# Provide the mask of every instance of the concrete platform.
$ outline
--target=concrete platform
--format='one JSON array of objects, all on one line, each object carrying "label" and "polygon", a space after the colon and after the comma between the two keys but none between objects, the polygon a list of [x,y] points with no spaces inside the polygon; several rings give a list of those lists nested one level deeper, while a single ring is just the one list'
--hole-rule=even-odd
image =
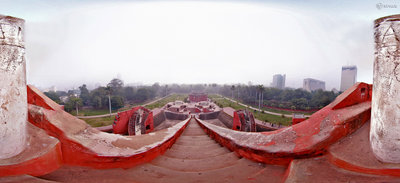
[{"label": "concrete platform", "polygon": [[34,176],[38,176],[46,174],[55,170],[62,166],[62,160],[61,145],[59,141],[55,138],[47,135],[45,131],[27,122],[27,128],[28,138],[26,144],[26,148],[19,154],[13,157],[5,159],[0,159],[0,177],[14,175],[28,174]]},{"label": "concrete platform", "polygon": [[285,182],[296,182],[303,183],[301,182],[314,183],[328,183],[332,182],[341,183],[357,182],[368,183],[397,182],[400,182],[400,177],[380,176],[348,171],[337,167],[329,163],[328,157],[324,156],[322,157],[309,158],[307,159],[293,160],[288,169],[288,174],[287,178]]},{"label": "concrete platform", "polygon": [[295,125],[274,131],[254,133],[255,132],[247,132],[235,131],[208,123],[200,119],[196,119],[200,125],[207,133],[210,136],[222,145],[248,159],[269,164],[274,164],[287,165],[294,159],[318,156],[325,154],[329,146],[360,128],[364,123],[370,119],[371,109],[370,94],[372,86],[364,83],[359,83],[346,91],[335,99],[332,103],[315,113],[307,120]]},{"label": "concrete platform", "polygon": [[354,133],[341,140],[337,143],[333,145],[329,148],[329,152],[328,156],[331,163],[341,168],[353,171],[370,174],[381,175],[385,175],[400,176],[400,164],[384,163],[379,161],[374,155],[371,148],[369,138],[370,122],[368,122]]}]

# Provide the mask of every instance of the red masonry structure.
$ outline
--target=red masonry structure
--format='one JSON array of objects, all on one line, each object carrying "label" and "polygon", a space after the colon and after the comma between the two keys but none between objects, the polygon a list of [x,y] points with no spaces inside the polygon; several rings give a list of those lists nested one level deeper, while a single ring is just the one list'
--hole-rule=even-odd
[{"label": "red masonry structure", "polygon": [[[119,112],[116,116],[113,125],[113,133],[118,134],[127,135],[125,134],[132,135],[136,135],[135,131],[140,131],[141,134],[144,134],[149,133],[154,130],[153,112],[143,107],[139,106],[135,107],[130,110],[122,112]],[[136,128],[140,128],[141,129],[136,129]]]},{"label": "red masonry structure", "polygon": [[256,132],[256,127],[254,117],[252,113],[246,110],[238,110],[234,112],[233,123],[232,128],[233,130],[251,132]]},{"label": "red masonry structure", "polygon": [[196,102],[207,101],[207,94],[203,93],[193,93],[189,94],[189,101],[192,102]]}]

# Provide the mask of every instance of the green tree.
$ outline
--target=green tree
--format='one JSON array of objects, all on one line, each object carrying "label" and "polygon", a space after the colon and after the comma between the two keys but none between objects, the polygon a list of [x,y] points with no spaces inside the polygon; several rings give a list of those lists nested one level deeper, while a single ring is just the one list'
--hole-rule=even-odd
[{"label": "green tree", "polygon": [[122,80],[115,78],[111,80],[107,85],[107,87],[112,94],[114,95],[118,95],[122,96],[123,94],[123,88],[124,84]]},{"label": "green tree", "polygon": [[231,97],[233,100],[234,95],[235,94],[233,94],[235,89],[235,85],[232,85],[231,88],[231,92],[232,92]]},{"label": "green tree", "polygon": [[108,90],[107,92],[106,87],[100,87],[95,89],[90,92],[90,102],[93,107],[97,109],[103,109],[108,107]]},{"label": "green tree", "polygon": [[50,92],[44,92],[45,95],[55,102],[59,104],[61,103],[60,97],[57,93],[53,91],[48,91]]},{"label": "green tree", "polygon": [[112,96],[111,101],[111,103],[112,109],[115,109],[113,110],[121,108],[124,106],[124,101],[122,97],[120,96]]},{"label": "green tree", "polygon": [[157,95],[161,95],[159,94],[161,86],[159,86],[161,85],[157,82],[153,84],[151,88],[152,88],[154,94],[153,98],[154,97]]},{"label": "green tree", "polygon": [[87,88],[86,84],[83,84],[83,85],[79,87],[80,91],[80,96],[78,96],[82,99],[83,105],[90,105],[90,97],[89,90]]},{"label": "green tree", "polygon": [[123,81],[119,79],[115,78],[113,79],[106,85],[110,87],[115,91],[118,89],[122,88],[124,85]]},{"label": "green tree", "polygon": [[124,96],[127,101],[133,101],[135,98],[135,89],[132,87],[125,87],[124,90]]},{"label": "green tree", "polygon": [[258,85],[257,90],[258,88],[259,96],[259,109],[260,111],[263,104],[263,97],[264,95],[263,94],[265,89],[263,85]]},{"label": "green tree", "polygon": [[83,106],[82,105],[82,100],[79,98],[74,96],[70,96],[67,102],[64,107],[67,112],[69,112],[73,110],[74,108],[76,111],[76,115],[80,114],[79,113],[79,107]]},{"label": "green tree", "polygon": [[141,102],[145,101],[149,98],[149,94],[150,94],[148,89],[144,88],[139,88],[137,91],[136,95],[135,99],[136,97],[136,101]]}]

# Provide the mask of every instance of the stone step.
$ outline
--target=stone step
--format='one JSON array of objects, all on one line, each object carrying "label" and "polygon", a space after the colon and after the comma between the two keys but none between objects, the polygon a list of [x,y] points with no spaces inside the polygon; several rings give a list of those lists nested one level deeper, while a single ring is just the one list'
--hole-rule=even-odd
[{"label": "stone step", "polygon": [[189,146],[205,146],[219,144],[213,140],[209,139],[211,140],[205,141],[194,141],[180,140],[178,137],[178,139],[175,143],[175,144]]},{"label": "stone step", "polygon": [[191,172],[204,171],[222,168],[230,166],[236,164],[239,159],[235,154],[234,152],[230,152],[232,153],[228,153],[217,156],[201,159],[187,159],[173,158],[165,156],[160,156],[151,162],[154,165],[163,167],[178,171]]},{"label": "stone step", "polygon": [[130,174],[131,176],[126,177],[136,181],[145,183],[149,182],[153,183],[170,182],[178,183],[195,182],[213,182],[217,183],[228,182],[232,183],[253,182],[283,182],[284,172],[285,174],[286,167],[282,166],[271,165],[267,165],[253,162],[244,158],[238,160],[234,165],[217,169],[193,172],[189,172],[179,171],[168,168],[158,166],[150,164],[146,164],[141,166],[136,167],[130,170],[135,173]]},{"label": "stone step", "polygon": [[212,140],[208,135],[204,134],[205,135],[193,136],[189,136],[181,135],[178,140],[193,141],[200,141],[205,140],[209,141],[207,140]]},{"label": "stone step", "polygon": [[184,151],[196,153],[201,153],[205,152],[210,151],[221,148],[225,148],[216,143],[213,144],[201,146],[190,146],[175,144],[169,149],[171,149],[179,151]]},{"label": "stone step", "polygon": [[183,133],[181,134],[184,136],[202,136],[206,134],[202,129],[185,129]]},{"label": "stone step", "polygon": [[220,155],[228,153],[230,153],[231,152],[227,149],[225,148],[218,148],[213,150],[207,151],[205,151],[201,153],[194,151],[186,151],[171,149],[167,150],[164,156],[175,158],[186,159],[202,159]]}]

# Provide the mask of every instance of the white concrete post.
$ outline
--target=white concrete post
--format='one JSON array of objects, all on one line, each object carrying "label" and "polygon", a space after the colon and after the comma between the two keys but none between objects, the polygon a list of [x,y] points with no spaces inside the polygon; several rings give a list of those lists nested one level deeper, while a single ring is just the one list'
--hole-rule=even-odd
[{"label": "white concrete post", "polygon": [[373,152],[380,161],[394,163],[400,163],[400,47],[400,15],[395,15],[393,16],[385,17],[375,20],[375,55],[373,81],[372,108],[370,135],[370,141]]},{"label": "white concrete post", "polygon": [[26,68],[25,64],[25,52],[23,36],[24,20],[12,17],[0,15],[0,159],[8,158],[17,155],[25,148],[26,134],[27,110]]}]

